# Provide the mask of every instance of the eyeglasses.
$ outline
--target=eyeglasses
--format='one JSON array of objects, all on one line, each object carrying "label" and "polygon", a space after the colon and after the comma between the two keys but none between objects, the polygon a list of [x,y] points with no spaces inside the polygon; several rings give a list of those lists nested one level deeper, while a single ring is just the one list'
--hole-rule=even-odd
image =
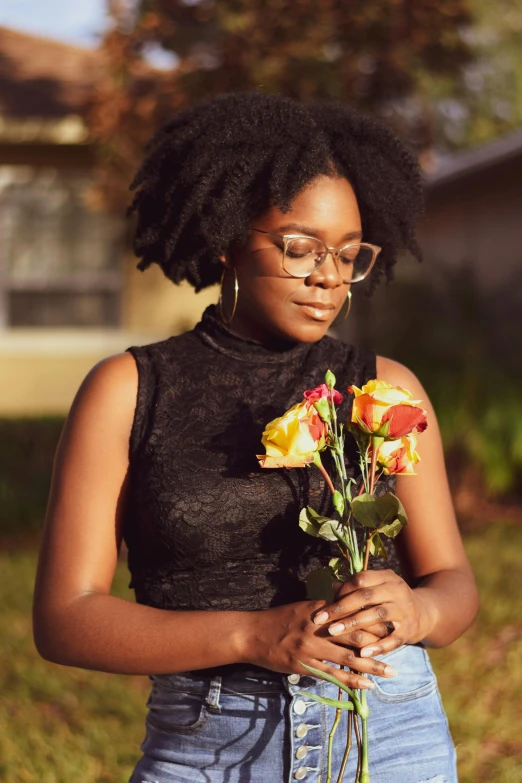
[{"label": "eyeglasses", "polygon": [[274,245],[282,254],[282,266],[289,276],[300,278],[306,278],[315,272],[325,261],[330,252],[340,276],[345,283],[355,283],[363,280],[371,270],[381,249],[379,246],[366,243],[351,243],[338,248],[329,247],[319,239],[315,237],[293,234],[278,235],[262,230],[253,228],[250,230],[283,241]]}]

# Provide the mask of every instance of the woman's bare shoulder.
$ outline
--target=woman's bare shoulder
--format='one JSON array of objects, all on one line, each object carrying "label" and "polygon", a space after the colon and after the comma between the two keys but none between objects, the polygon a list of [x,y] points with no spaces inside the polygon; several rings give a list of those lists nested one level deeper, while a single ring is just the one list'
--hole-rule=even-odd
[{"label": "woman's bare shoulder", "polygon": [[74,416],[82,409],[103,416],[108,415],[120,421],[126,417],[132,416],[136,402],[138,383],[138,370],[133,356],[128,351],[104,358],[92,367],[83,380],[74,399],[69,416]]}]

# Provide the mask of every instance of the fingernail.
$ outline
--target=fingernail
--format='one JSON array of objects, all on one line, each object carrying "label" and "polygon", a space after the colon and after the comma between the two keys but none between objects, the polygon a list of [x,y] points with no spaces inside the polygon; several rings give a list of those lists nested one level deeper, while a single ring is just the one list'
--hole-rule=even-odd
[{"label": "fingernail", "polygon": [[321,613],[315,616],[314,619],[314,623],[317,624],[321,624],[327,621],[329,616],[327,612],[321,612]]},{"label": "fingernail", "polygon": [[337,635],[342,633],[345,629],[345,627],[343,623],[338,623],[329,627],[329,633],[332,635]]},{"label": "fingernail", "polygon": [[387,665],[386,665],[383,672],[384,675],[389,677],[393,677],[397,676],[398,673],[396,669],[391,666]]},{"label": "fingernail", "polygon": [[369,680],[365,679],[361,681],[359,687],[362,688],[369,689],[373,689],[375,686],[375,684]]},{"label": "fingernail", "polygon": [[376,648],[370,647],[362,650],[361,649],[360,656],[363,657],[371,657],[377,652]]}]

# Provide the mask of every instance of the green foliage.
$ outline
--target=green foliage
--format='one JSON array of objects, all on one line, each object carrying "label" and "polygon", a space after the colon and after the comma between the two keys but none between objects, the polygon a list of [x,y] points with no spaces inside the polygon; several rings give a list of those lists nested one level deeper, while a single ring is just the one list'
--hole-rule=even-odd
[{"label": "green foliage", "polygon": [[351,506],[353,515],[359,523],[366,527],[375,528],[379,522],[379,517],[377,511],[374,497],[368,493],[364,493],[353,499]]},{"label": "green foliage", "polygon": [[14,535],[25,532],[38,532],[42,527],[49,491],[53,460],[56,448],[63,425],[63,418],[15,419],[0,420],[0,534]]},{"label": "green foliage", "polygon": [[522,48],[522,0],[502,0],[492,3],[487,0],[470,0],[469,6],[475,21],[461,31],[462,37],[474,55],[472,61],[464,64],[457,77],[435,77],[425,70],[416,72],[418,95],[429,96],[433,120],[434,135],[440,145],[452,148],[465,148],[481,144],[519,129],[522,124],[522,61],[520,55]]},{"label": "green foliage", "polygon": [[329,541],[337,541],[341,534],[338,532],[339,522],[320,515],[309,506],[301,510],[299,518],[299,524],[300,528],[310,535],[322,538]]}]

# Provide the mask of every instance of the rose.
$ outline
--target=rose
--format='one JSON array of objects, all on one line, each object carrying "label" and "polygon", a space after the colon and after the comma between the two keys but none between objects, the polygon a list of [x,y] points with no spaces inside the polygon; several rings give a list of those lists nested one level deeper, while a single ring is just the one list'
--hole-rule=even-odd
[{"label": "rose", "polygon": [[[415,450],[417,442],[414,432],[399,439],[384,441],[380,446],[377,453],[377,462],[384,474],[389,475],[401,474],[402,475],[415,475],[414,466],[421,460],[418,454]],[[369,457],[371,461],[372,448],[370,445]]]},{"label": "rose", "polygon": [[325,382],[319,386],[313,389],[304,392],[304,397],[309,405],[313,405],[318,412],[322,420],[328,424],[331,420],[331,403],[338,405],[342,403],[343,399],[343,395],[333,388],[330,388]]},{"label": "rose", "polygon": [[314,461],[318,452],[325,448],[327,428],[315,407],[306,400],[293,406],[284,415],[273,420],[266,427],[262,437],[262,443],[266,451],[266,455],[256,455],[262,468],[289,468],[302,467]]},{"label": "rose", "polygon": [[348,388],[349,392],[355,394],[352,410],[352,424],[356,424],[365,433],[391,440],[396,440],[410,434],[414,429],[421,433],[427,426],[427,412],[418,406],[421,400],[413,400],[410,392],[398,386],[393,386],[385,381],[377,380],[371,380],[360,389],[353,385]]},{"label": "rose", "polygon": [[311,390],[304,391],[304,397],[311,405],[323,398],[330,399],[330,395],[333,394],[333,402],[338,405],[342,403],[343,399],[343,395],[335,389],[330,390],[326,383],[324,383],[319,386]]}]

